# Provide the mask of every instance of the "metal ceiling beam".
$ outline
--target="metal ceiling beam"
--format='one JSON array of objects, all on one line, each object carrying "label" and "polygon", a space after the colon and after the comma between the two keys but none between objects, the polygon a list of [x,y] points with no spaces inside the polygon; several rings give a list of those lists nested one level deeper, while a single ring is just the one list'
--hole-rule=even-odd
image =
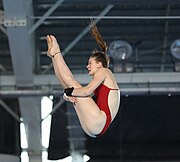
[{"label": "metal ceiling beam", "polygon": [[[121,90],[121,94],[123,95],[134,94],[134,95],[139,94],[143,94],[151,92],[154,93],[158,94],[162,93],[166,94],[170,93],[175,94],[180,93],[180,73],[125,73],[119,74],[114,74],[118,84]],[[18,89],[17,90],[15,81],[14,76],[2,76],[0,80],[1,85],[0,96],[4,96],[8,97],[19,96],[23,97],[32,96],[36,96],[53,95],[57,96],[61,94],[63,94],[63,90],[56,78],[55,75],[34,75],[34,87],[37,87],[35,88],[27,89],[21,90],[23,89]],[[77,74],[75,75],[74,75],[78,82],[79,82],[84,85],[88,84],[90,82],[91,78],[88,74]]]},{"label": "metal ceiling beam", "polygon": [[[4,16],[5,25],[7,28],[7,32],[10,49],[11,56],[13,67],[15,79],[14,79],[16,84],[19,89],[27,87],[33,87],[33,67],[34,69],[33,60],[33,54],[35,53],[34,46],[34,35],[29,36],[28,33],[30,26],[31,28],[32,21],[27,19],[29,17],[33,15],[32,0],[14,0],[12,6],[12,0],[3,0]],[[23,97],[19,97],[19,102],[21,114],[23,119],[23,123],[25,124],[26,131],[28,139],[28,147],[27,151],[32,154],[30,154],[30,162],[33,162],[35,158],[37,161],[41,161],[41,154],[42,150],[41,139],[40,111],[40,97],[29,97],[25,98]]]},{"label": "metal ceiling beam", "polygon": [[[147,84],[145,83],[151,84],[149,83],[153,84],[160,83],[158,84],[176,83],[180,83],[180,73],[175,72],[171,72],[153,73],[154,72],[146,73],[148,72],[144,73],[143,72],[141,73],[114,73],[114,75],[116,79],[118,84]],[[52,86],[60,86],[59,83],[54,74],[48,74],[44,75],[33,75],[33,77],[34,87],[39,86],[45,87],[47,86],[51,87]],[[13,86],[11,87],[17,88],[15,77],[12,75],[1,75],[0,80],[0,89],[8,89],[6,88]],[[91,77],[87,74],[74,74],[74,76],[78,82],[79,82],[82,84],[88,84],[91,79]],[[32,90],[35,88],[31,88]]]},{"label": "metal ceiling beam", "polygon": [[12,60],[12,62],[17,83],[17,86],[21,86],[22,84],[26,84],[32,85],[32,81],[33,75],[32,76],[33,62],[32,53],[34,53],[33,38],[34,37],[29,37],[27,33],[28,29],[28,26],[16,26],[14,22],[15,18],[17,20],[27,16],[26,9],[24,6],[26,6],[25,2],[21,0],[20,1],[16,0],[14,2],[15,6],[14,4],[13,6],[11,0],[3,0],[4,4],[4,11],[5,21],[9,21],[9,25],[7,26],[7,30],[8,38],[10,49]]},{"label": "metal ceiling beam", "polygon": [[[62,52],[62,54],[63,56],[73,48],[81,39],[81,38],[89,32],[90,26],[92,24],[90,24],[74,39]],[[108,5],[99,15],[99,17],[106,15],[113,7],[113,5]],[[52,62],[47,68],[47,69],[42,72],[42,74],[44,74],[48,72],[52,67]],[[98,18],[93,21],[95,25],[97,23],[101,20],[101,19],[102,18]]]},{"label": "metal ceiling beam", "polygon": [[[137,86],[134,87],[132,86],[129,87],[121,85],[120,87],[121,93],[121,95],[125,96],[128,95],[180,95],[180,87],[179,89],[180,84],[175,86],[171,85],[167,86],[168,85],[160,87],[156,86],[148,85],[142,87],[137,85]],[[9,98],[15,98],[19,97],[23,98],[32,97],[39,97],[52,95],[57,97],[63,94],[63,90],[59,90],[59,91],[51,89],[49,92],[45,92],[42,90],[19,90],[10,89],[6,90],[0,90],[0,97]]]}]

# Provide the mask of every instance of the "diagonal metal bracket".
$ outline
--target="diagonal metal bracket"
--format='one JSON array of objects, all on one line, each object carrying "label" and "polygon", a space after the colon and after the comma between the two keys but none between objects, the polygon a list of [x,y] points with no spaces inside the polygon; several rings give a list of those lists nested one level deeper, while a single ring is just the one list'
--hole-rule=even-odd
[{"label": "diagonal metal bracket", "polygon": [[40,18],[31,28],[28,33],[29,35],[33,33],[44,21],[44,20],[48,18],[48,16],[52,14],[56,9],[58,7],[60,7],[58,6],[62,4],[64,0],[57,0],[55,4]]},{"label": "diagonal metal bracket", "polygon": [[[90,28],[91,24],[90,24],[74,39],[62,52],[63,57],[67,52],[68,52],[80,41],[83,36],[87,34]],[[113,5],[109,5],[99,14],[99,18],[95,19],[93,22],[94,24],[98,23],[101,19],[101,17],[107,14],[113,7]],[[52,63],[46,68],[48,69],[45,69],[42,73],[42,74],[46,74],[52,67],[53,66]]]},{"label": "diagonal metal bracket", "polygon": [[4,102],[0,99],[0,104],[8,113],[20,123],[21,121],[19,116],[11,110],[11,108]]},{"label": "diagonal metal bracket", "polygon": [[4,24],[4,13],[1,9],[0,12],[0,29],[6,36],[7,34],[6,28],[1,25]]},{"label": "diagonal metal bracket", "polygon": [[7,35],[7,31],[6,28],[4,28],[1,24],[0,26],[0,30],[6,35]]},{"label": "diagonal metal bracket", "polygon": [[[165,71],[164,70],[164,66],[166,54],[167,54],[166,49],[168,46],[167,47],[168,43],[168,39],[167,35],[169,32],[169,22],[167,19],[165,22],[164,32],[165,34],[163,42],[163,51],[161,57],[161,64],[162,62],[160,69],[161,72]],[[166,16],[169,16],[171,11],[171,7],[170,3],[169,3],[166,10]]]}]

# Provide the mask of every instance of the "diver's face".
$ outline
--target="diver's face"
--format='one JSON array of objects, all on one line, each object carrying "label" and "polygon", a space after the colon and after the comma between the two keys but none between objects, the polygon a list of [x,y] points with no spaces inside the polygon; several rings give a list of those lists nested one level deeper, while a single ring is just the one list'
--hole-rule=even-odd
[{"label": "diver's face", "polygon": [[96,61],[94,57],[90,57],[88,61],[88,63],[87,67],[89,75],[93,76],[97,71],[99,69],[100,65],[100,63]]}]

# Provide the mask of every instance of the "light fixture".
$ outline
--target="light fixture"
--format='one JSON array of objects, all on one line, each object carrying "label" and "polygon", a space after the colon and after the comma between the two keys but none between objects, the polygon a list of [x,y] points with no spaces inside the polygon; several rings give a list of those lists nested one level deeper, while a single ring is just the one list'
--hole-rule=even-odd
[{"label": "light fixture", "polygon": [[132,55],[133,51],[132,46],[127,42],[123,40],[117,40],[115,41],[114,41],[109,45],[108,52],[111,57],[116,60],[124,60],[128,58]]},{"label": "light fixture", "polygon": [[178,39],[174,41],[171,45],[170,49],[171,53],[176,59],[180,59],[180,39]]}]

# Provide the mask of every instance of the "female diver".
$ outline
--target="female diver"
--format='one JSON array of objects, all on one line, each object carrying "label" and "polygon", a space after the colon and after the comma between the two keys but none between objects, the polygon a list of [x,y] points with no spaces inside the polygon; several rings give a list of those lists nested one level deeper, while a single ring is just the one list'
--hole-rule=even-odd
[{"label": "female diver", "polygon": [[[90,31],[92,35],[98,44],[101,48],[101,51],[95,50],[88,60],[87,70],[92,79],[88,85],[84,86],[77,82],[74,77],[64,60],[61,54],[60,48],[55,37],[51,35],[47,35],[48,52],[48,56],[52,57],[52,61],[55,73],[61,85],[65,90],[64,99],[73,103],[74,107],[79,119],[81,125],[85,133],[91,137],[96,137],[100,136],[104,134],[115,117],[119,109],[120,103],[120,91],[116,81],[112,73],[108,67],[109,65],[109,60],[107,54],[107,45],[103,40],[97,29],[96,25],[92,25]],[[91,98],[94,92],[95,97],[95,101]]]}]

